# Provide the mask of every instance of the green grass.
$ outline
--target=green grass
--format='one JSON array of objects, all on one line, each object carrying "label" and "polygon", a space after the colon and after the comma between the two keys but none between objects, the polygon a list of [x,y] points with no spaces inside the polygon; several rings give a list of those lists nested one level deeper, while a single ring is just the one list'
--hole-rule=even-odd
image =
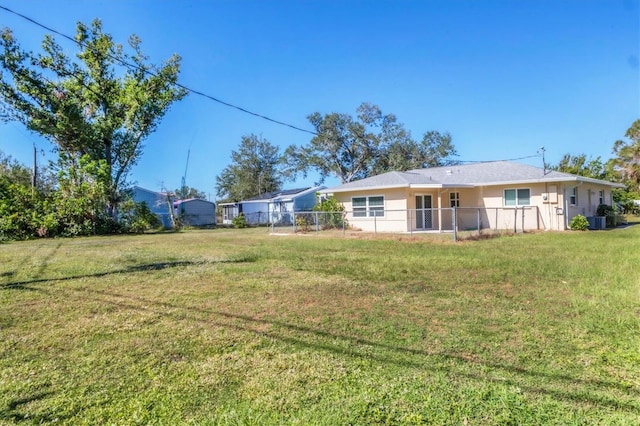
[{"label": "green grass", "polygon": [[456,243],[427,236],[344,237],[323,235],[271,236],[263,229],[192,231],[182,233],[31,241],[0,245],[0,423],[123,424],[298,424],[302,425],[375,424],[577,424],[640,424],[640,224],[626,229],[580,233],[538,233]]}]

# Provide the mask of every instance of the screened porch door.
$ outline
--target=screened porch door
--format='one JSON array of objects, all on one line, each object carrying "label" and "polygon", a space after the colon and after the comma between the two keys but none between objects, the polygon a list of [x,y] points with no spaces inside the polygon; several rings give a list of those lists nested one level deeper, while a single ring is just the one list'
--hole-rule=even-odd
[{"label": "screened porch door", "polygon": [[432,212],[432,199],[431,195],[417,195],[415,199],[416,211],[416,229],[433,229]]}]

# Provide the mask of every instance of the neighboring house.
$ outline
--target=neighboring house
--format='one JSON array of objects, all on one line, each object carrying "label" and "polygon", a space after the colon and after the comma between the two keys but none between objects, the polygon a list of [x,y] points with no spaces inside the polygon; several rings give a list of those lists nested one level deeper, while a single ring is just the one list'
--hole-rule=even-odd
[{"label": "neighboring house", "polygon": [[169,210],[169,203],[173,203],[173,198],[168,199],[166,193],[152,191],[141,187],[135,186],[131,193],[133,201],[138,203],[144,201],[148,207],[159,219],[162,224],[165,228],[172,228],[171,214]]},{"label": "neighboring house", "polygon": [[174,201],[174,214],[179,217],[184,225],[195,226],[207,226],[216,224],[216,208],[215,203],[202,199],[192,198],[194,199],[187,199]]},{"label": "neighboring house", "polygon": [[347,213],[346,219],[351,226],[367,231],[396,232],[409,232],[427,230],[447,231],[455,229],[532,229],[561,230],[568,229],[570,221],[575,215],[595,216],[598,204],[613,204],[611,189],[623,186],[610,182],[535,167],[511,162],[499,161],[473,164],[420,169],[403,172],[390,172],[322,190],[320,194],[332,194],[343,204]]},{"label": "neighboring house", "polygon": [[233,218],[242,213],[245,217],[246,223],[255,225],[260,224],[280,223],[289,224],[293,224],[293,212],[302,212],[311,211],[317,202],[317,198],[316,193],[325,187],[320,186],[286,190],[265,193],[253,198],[241,201],[237,203],[225,203],[220,205],[222,209],[223,223],[228,224],[232,223]]}]

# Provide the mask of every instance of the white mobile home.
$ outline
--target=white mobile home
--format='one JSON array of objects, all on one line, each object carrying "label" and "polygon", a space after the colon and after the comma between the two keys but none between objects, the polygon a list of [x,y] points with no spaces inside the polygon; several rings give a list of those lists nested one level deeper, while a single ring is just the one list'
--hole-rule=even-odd
[{"label": "white mobile home", "polygon": [[[262,194],[251,199],[241,201],[235,204],[227,204],[229,214],[237,214],[242,213],[245,217],[246,222],[253,225],[274,223],[289,224],[293,223],[293,212],[300,212],[311,211],[317,202],[317,192],[325,188],[321,186],[319,187],[312,187],[279,191]],[[223,206],[223,220],[225,212],[225,206]],[[236,210],[233,210],[233,206],[236,206]]]}]

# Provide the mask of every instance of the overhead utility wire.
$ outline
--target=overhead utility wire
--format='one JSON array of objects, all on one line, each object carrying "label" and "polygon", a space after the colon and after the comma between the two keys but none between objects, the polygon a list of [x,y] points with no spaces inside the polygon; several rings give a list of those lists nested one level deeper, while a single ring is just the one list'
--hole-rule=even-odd
[{"label": "overhead utility wire", "polygon": [[[189,92],[229,107],[236,109],[240,111],[289,128],[314,135],[318,136],[318,133],[295,126],[269,117],[221,100],[198,90],[193,89],[177,82],[174,85]],[[85,48],[85,44],[69,36],[43,24],[27,16],[0,5],[0,9],[4,10],[30,22],[44,29],[71,41]],[[143,71],[143,72],[152,76],[157,77],[157,75],[153,72],[128,62],[109,54],[108,56],[112,59],[128,67]]]},{"label": "overhead utility wire", "polygon": [[515,161],[532,158],[536,157],[540,157],[540,153],[535,155],[531,155],[523,157],[509,159],[495,160],[459,160],[460,163],[483,163],[489,162],[510,161]]}]

